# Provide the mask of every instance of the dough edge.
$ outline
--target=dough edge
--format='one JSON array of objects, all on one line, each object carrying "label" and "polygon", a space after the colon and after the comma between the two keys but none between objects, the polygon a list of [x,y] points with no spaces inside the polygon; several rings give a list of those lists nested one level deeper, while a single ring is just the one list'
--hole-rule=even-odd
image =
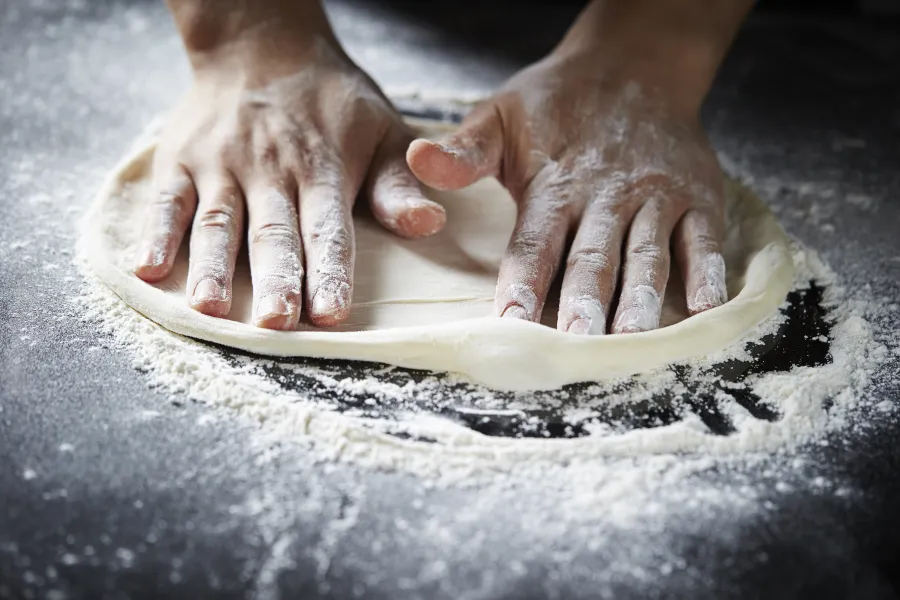
[{"label": "dough edge", "polygon": [[342,332],[315,331],[285,332],[266,330],[197,313],[188,306],[167,302],[166,294],[118,267],[106,254],[101,215],[106,204],[139,160],[154,149],[155,141],[145,134],[111,172],[86,214],[77,248],[97,276],[128,305],[149,319],[175,333],[261,355],[286,357],[295,356],[385,363],[401,367],[459,374],[474,382],[502,391],[552,390],[573,383],[625,377],[719,352],[743,340],[749,333],[779,310],[792,286],[794,267],[788,237],[764,203],[739,183],[729,182],[760,208],[755,227],[759,234],[759,248],[749,259],[741,292],[727,303],[668,327],[642,333],[595,336],[577,336],[531,322],[487,317],[428,326],[406,327],[374,331]]}]

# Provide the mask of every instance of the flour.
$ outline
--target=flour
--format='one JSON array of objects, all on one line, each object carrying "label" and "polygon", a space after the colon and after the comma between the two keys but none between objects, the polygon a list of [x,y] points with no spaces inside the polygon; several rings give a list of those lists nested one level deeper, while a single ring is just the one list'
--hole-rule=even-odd
[{"label": "flour", "polygon": [[623,332],[646,331],[658,328],[662,301],[657,290],[647,285],[636,285],[630,297],[634,304],[624,309],[617,320],[615,328]]},{"label": "flour", "polygon": [[724,257],[718,253],[710,253],[704,257],[700,269],[704,274],[706,284],[700,287],[696,292],[691,306],[696,307],[717,306],[725,303],[728,299],[727,285],[724,276],[726,272]]},{"label": "flour", "polygon": [[498,293],[495,307],[497,316],[509,317],[533,320],[538,313],[539,302],[537,297],[532,289],[521,284],[512,284],[507,287],[502,294]]},{"label": "flour", "polygon": [[[831,364],[814,367],[795,367],[791,371],[757,374],[715,392],[723,413],[731,418],[735,431],[729,435],[713,435],[695,414],[655,427],[633,429],[588,422],[589,435],[574,439],[510,439],[485,436],[436,413],[449,407],[446,390],[452,385],[451,398],[462,414],[521,415],[536,408],[561,410],[567,423],[578,425],[585,414],[597,408],[635,410],[665,389],[677,398],[690,397],[690,391],[669,369],[628,380],[592,384],[573,406],[571,391],[500,395],[449,376],[429,375],[414,377],[403,370],[363,365],[348,376],[337,366],[247,357],[228,358],[215,348],[168,332],[133,311],[88,273],[85,294],[76,300],[86,319],[93,321],[118,346],[129,352],[152,386],[213,406],[226,407],[262,422],[261,431],[272,439],[312,442],[312,452],[322,460],[338,460],[369,469],[401,470],[417,475],[432,485],[474,485],[489,478],[496,485],[522,477],[523,469],[532,476],[568,471],[566,479],[591,488],[571,497],[575,513],[579,503],[608,494],[624,500],[638,486],[647,490],[673,478],[680,480],[723,461],[797,447],[845,425],[850,414],[866,406],[865,388],[891,352],[873,339],[872,329],[865,317],[866,303],[848,300],[829,269],[813,250],[795,247],[796,289],[813,281],[826,288],[824,303],[831,307]],[[713,385],[719,377],[704,370],[727,360],[750,358],[743,343],[713,356],[684,365],[701,385]],[[731,395],[742,391],[755,393],[780,416],[772,421],[754,418]],[[777,315],[748,336],[748,342],[774,332],[785,320]],[[358,398],[358,408],[337,412],[328,397]],[[393,419],[371,417],[369,410],[387,405],[394,409]],[[310,383],[295,390],[285,384],[287,375],[306,378]],[[625,480],[617,477],[633,468],[639,471]]]},{"label": "flour", "polygon": [[606,311],[600,302],[588,295],[583,295],[569,298],[561,308],[559,317],[560,321],[559,325],[563,325],[565,317],[563,313],[567,313],[569,322],[565,326],[565,330],[570,333],[577,334],[602,335],[606,333],[607,316]]}]

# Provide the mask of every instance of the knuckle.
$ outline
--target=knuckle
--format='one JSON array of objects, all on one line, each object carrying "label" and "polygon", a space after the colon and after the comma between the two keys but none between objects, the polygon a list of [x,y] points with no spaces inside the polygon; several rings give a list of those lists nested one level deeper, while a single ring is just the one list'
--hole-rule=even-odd
[{"label": "knuckle", "polygon": [[321,155],[311,158],[306,167],[297,170],[296,178],[301,187],[306,189],[325,188],[341,189],[342,173],[335,163]]},{"label": "knuckle", "polygon": [[251,243],[293,243],[296,239],[296,229],[287,223],[281,222],[267,222],[254,227],[251,232],[250,239]]},{"label": "knuckle", "polygon": [[230,279],[228,276],[228,264],[224,259],[218,255],[210,255],[196,259],[192,259],[190,270],[190,279],[196,282],[205,279],[209,279],[224,287],[230,283]]},{"label": "knuckle", "polygon": [[271,168],[279,164],[280,151],[275,143],[267,143],[253,147],[253,156],[255,163],[265,168]]},{"label": "knuckle", "polygon": [[278,142],[281,146],[285,155],[290,158],[301,164],[309,152],[309,147],[302,133],[294,131],[284,131],[278,135]]},{"label": "knuckle", "polygon": [[335,247],[350,247],[353,243],[353,234],[349,227],[342,223],[335,223],[331,221],[321,221],[314,224],[313,230],[310,234],[310,239],[312,243],[326,244]]},{"label": "knuckle", "polygon": [[684,235],[684,243],[698,252],[705,253],[717,252],[719,248],[719,243],[717,238],[714,233],[705,228],[698,228],[689,228]]},{"label": "knuckle", "polygon": [[415,184],[418,188],[416,181],[405,160],[405,156],[401,154],[390,156],[386,156],[382,157],[375,167],[374,172],[377,180],[391,183],[396,185],[411,186]]},{"label": "knuckle", "polygon": [[301,190],[301,202],[320,204],[330,207],[347,206],[353,205],[354,196],[349,186],[351,178],[347,177],[340,167],[336,164],[323,162],[315,171],[305,171],[298,174],[296,178],[298,185]]},{"label": "knuckle", "polygon": [[369,182],[370,187],[369,200],[383,207],[389,207],[393,210],[405,211],[409,209],[409,199],[420,198],[426,199],[418,182],[412,179],[412,175],[407,175],[399,170],[394,171],[381,168]]},{"label": "knuckle", "polygon": [[676,229],[681,244],[689,247],[712,251],[716,251],[719,247],[720,225],[720,219],[706,212],[693,210],[686,213]]},{"label": "knuckle", "polygon": [[[374,96],[363,92],[353,96],[349,102],[352,114],[368,116],[376,113],[381,108],[380,103],[375,100]],[[359,86],[361,92],[363,88]]]},{"label": "knuckle", "polygon": [[625,176],[623,183],[628,195],[631,196],[654,197],[664,193],[668,190],[678,187],[668,174],[655,169],[650,169],[629,174]]},{"label": "knuckle", "polygon": [[534,256],[544,254],[549,250],[550,244],[545,234],[535,231],[525,230],[517,233],[510,242],[509,253],[518,256]]},{"label": "knuckle", "polygon": [[259,288],[262,295],[266,295],[270,293],[280,293],[289,296],[296,296],[300,294],[299,286],[302,275],[302,269],[298,269],[295,273],[289,274],[278,272],[274,272],[266,273],[255,282],[254,286]]},{"label": "knuckle", "polygon": [[180,213],[191,207],[191,202],[186,193],[182,192],[162,190],[153,196],[150,202],[156,209],[165,211],[169,213]]},{"label": "knuckle", "polygon": [[313,173],[333,161],[337,154],[319,134],[310,132],[302,135],[292,133],[284,135],[281,142],[283,146],[287,161],[295,169],[303,173]]},{"label": "knuckle", "polygon": [[694,240],[694,244],[703,251],[708,252],[712,252],[717,251],[719,246],[718,241],[711,235],[705,233],[703,234],[698,234]]},{"label": "knuckle", "polygon": [[609,275],[615,272],[615,262],[607,249],[599,246],[587,245],[574,250],[569,256],[567,262],[567,267],[582,269],[601,275]]},{"label": "knuckle", "polygon": [[647,170],[649,171],[640,172],[633,174],[630,179],[630,186],[633,191],[648,191],[659,190],[678,186],[667,173],[657,170]]},{"label": "knuckle", "polygon": [[646,262],[660,262],[665,259],[666,254],[665,250],[656,243],[648,241],[639,241],[629,245],[628,252],[631,257]]},{"label": "knuckle", "polygon": [[679,205],[689,204],[691,196],[688,184],[663,172],[654,172],[650,171],[632,176],[627,186],[627,190],[624,195],[628,201],[642,206],[653,203],[660,211],[665,207],[670,207],[674,204]]},{"label": "knuckle", "polygon": [[689,186],[690,195],[694,200],[695,206],[701,207],[715,213],[724,199],[724,185],[716,182],[709,182],[705,180],[698,182],[692,182]]},{"label": "knuckle", "polygon": [[301,187],[308,185],[309,181],[313,176],[316,170],[314,166],[315,160],[308,151],[292,153],[286,162],[288,167],[294,174],[295,179]]},{"label": "knuckle", "polygon": [[220,141],[212,144],[213,150],[211,153],[211,157],[213,164],[224,165],[233,165],[242,161],[241,156],[240,145],[236,143]]},{"label": "knuckle", "polygon": [[233,225],[235,218],[235,211],[233,207],[225,205],[207,208],[198,215],[197,220],[199,227],[203,230],[229,230]]}]

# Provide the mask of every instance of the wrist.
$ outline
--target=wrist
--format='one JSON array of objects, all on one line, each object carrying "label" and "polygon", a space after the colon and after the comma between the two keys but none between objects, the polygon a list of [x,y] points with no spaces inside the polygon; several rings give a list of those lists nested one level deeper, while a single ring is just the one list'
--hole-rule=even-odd
[{"label": "wrist", "polygon": [[604,78],[619,78],[637,83],[643,88],[657,92],[670,101],[676,109],[689,112],[698,112],[740,23],[752,4],[751,0],[593,0],[582,13],[552,54],[564,60],[574,58],[601,71]]},{"label": "wrist", "polygon": [[180,32],[190,62],[196,75],[225,68],[240,72],[253,71],[261,67],[277,70],[279,64],[289,65],[312,56],[323,43],[340,48],[318,0],[216,0],[214,7],[204,0],[167,0]]},{"label": "wrist", "polygon": [[607,59],[600,61],[607,77],[621,80],[622,84],[635,83],[647,93],[664,100],[670,111],[687,116],[697,116],[711,86],[720,60],[711,48],[693,40],[669,39],[661,35],[650,39],[624,41],[620,42],[613,40],[608,43],[615,45],[615,50],[608,49],[605,44],[589,51],[592,56],[605,55]]}]

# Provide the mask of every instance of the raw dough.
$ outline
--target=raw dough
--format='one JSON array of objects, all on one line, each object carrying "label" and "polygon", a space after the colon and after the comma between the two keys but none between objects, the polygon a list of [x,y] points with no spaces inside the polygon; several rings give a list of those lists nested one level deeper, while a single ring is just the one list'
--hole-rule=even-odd
[{"label": "raw dough", "polygon": [[[491,317],[498,265],[514,223],[516,206],[497,180],[484,180],[458,193],[428,193],[448,210],[447,229],[432,238],[406,242],[384,231],[368,214],[364,202],[358,202],[356,220],[357,250],[352,316],[342,327],[324,330],[302,322],[296,332],[275,332],[251,325],[251,287],[245,250],[239,261],[235,278],[233,310],[228,320],[205,316],[188,307],[184,289],[187,266],[187,245],[183,246],[171,277],[155,286],[143,282],[131,273],[135,245],[143,219],[142,210],[151,193],[151,166],[158,125],[143,136],[136,150],[115,168],[87,215],[80,245],[82,253],[102,280],[130,306],[167,329],[188,336],[265,355],[322,357],[382,362],[405,367],[455,372],[494,388],[506,390],[551,389],[570,383],[625,376],[717,351],[737,342],[779,308],[791,286],[793,265],[786,235],[764,203],[743,186],[730,181],[727,187],[727,238],[724,250],[730,301],[725,305],[688,319],[679,274],[674,268],[665,297],[661,329],[641,334],[580,336],[555,330],[557,299],[551,296],[544,311],[544,325]],[[417,123],[425,136],[445,134],[447,125]]]}]

